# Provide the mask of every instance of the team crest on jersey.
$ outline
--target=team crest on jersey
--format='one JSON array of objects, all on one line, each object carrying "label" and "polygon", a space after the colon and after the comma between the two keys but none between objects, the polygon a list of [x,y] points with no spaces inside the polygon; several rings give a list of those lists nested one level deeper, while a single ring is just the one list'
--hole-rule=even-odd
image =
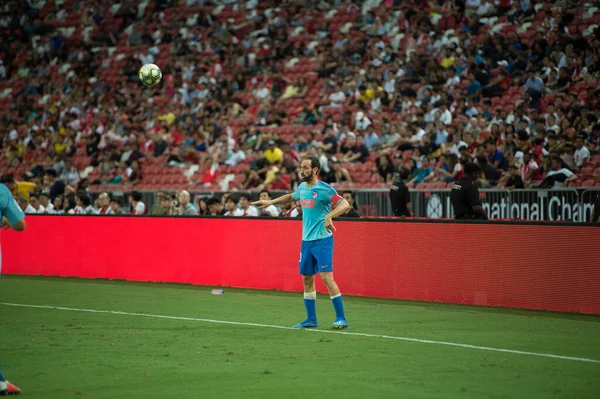
[{"label": "team crest on jersey", "polygon": [[318,195],[318,192],[317,191],[313,191],[312,193],[312,197],[313,199],[317,199]]}]

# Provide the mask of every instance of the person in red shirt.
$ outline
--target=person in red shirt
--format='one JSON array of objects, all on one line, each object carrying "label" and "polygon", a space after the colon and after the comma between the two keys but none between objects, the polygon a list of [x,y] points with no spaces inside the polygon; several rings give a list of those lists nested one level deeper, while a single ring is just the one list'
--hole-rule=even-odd
[{"label": "person in red shirt", "polygon": [[290,183],[290,176],[288,175],[283,176],[281,172],[277,172],[276,171],[274,180],[269,185],[269,189],[272,190],[282,190],[289,191],[291,190]]}]

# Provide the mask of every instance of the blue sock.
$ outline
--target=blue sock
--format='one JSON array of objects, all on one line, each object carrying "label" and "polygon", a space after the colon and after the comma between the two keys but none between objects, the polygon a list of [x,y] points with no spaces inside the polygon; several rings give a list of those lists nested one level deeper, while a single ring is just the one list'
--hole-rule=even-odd
[{"label": "blue sock", "polygon": [[336,319],[345,319],[345,316],[343,302],[341,294],[339,294],[336,296],[331,298],[335,311],[336,315]]},{"label": "blue sock", "polygon": [[308,293],[304,293],[304,302],[308,319],[312,321],[316,321],[317,320],[316,315],[316,291]]}]

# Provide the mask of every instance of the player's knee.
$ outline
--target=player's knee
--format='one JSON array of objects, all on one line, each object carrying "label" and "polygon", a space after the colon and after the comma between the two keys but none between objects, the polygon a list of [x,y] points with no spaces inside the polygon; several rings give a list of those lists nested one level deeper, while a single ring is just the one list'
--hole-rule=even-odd
[{"label": "player's knee", "polygon": [[328,287],[335,285],[335,281],[332,274],[328,273],[322,273],[322,275],[321,277],[324,284]]}]

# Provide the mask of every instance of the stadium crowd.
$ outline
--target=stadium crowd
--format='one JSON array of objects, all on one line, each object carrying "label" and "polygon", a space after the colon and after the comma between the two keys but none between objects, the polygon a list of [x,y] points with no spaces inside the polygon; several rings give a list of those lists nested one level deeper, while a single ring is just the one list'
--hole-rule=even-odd
[{"label": "stadium crowd", "polygon": [[[483,171],[480,187],[537,188],[600,186],[600,126],[597,114],[600,107],[600,34],[597,3],[562,0],[534,4],[527,0],[408,1],[388,0],[349,1],[169,0],[146,1],[12,0],[0,7],[0,167],[23,209],[90,213],[126,210],[146,213],[139,191],[165,189],[156,205],[169,214],[247,214],[250,191],[291,190],[298,184],[297,162],[307,155],[321,158],[322,178],[342,191],[361,188],[388,188],[403,167],[409,170],[408,187],[419,189],[444,189],[463,176],[463,165],[473,160]],[[162,69],[163,81],[155,88],[142,87],[137,72],[144,63],[155,63]],[[189,209],[191,191],[230,191],[231,195],[211,199],[197,208]],[[89,192],[129,191],[129,204],[111,203],[108,193],[93,199]],[[280,214],[302,212],[296,208],[271,210]]]}]

